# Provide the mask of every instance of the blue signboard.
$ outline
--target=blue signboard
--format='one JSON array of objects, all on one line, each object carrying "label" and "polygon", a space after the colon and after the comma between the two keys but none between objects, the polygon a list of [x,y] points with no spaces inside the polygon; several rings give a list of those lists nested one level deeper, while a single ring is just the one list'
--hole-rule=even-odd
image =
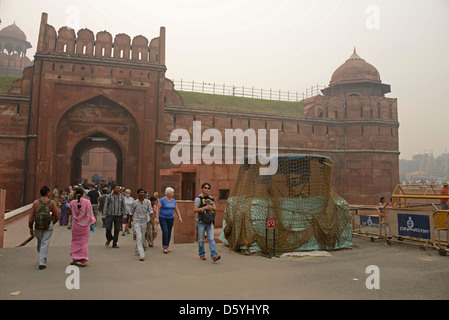
[{"label": "blue signboard", "polygon": [[379,217],[367,216],[360,216],[360,225],[364,226],[373,227],[379,227]]},{"label": "blue signboard", "polygon": [[398,233],[400,236],[404,236],[421,239],[429,240],[431,239],[430,224],[429,216],[425,215],[407,214],[398,214]]}]

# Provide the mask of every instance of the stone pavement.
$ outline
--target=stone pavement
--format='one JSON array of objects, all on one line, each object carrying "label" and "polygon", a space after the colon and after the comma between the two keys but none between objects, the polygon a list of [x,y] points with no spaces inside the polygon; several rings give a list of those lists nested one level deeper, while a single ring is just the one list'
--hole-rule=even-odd
[{"label": "stone pavement", "polygon": [[[157,237],[155,247],[147,249],[145,261],[141,261],[134,254],[135,242],[130,235],[120,236],[118,249],[105,246],[105,228],[97,228],[96,233],[91,235],[89,242],[89,261],[87,267],[78,268],[80,289],[67,289],[66,282],[73,272],[66,272],[71,260],[70,253],[71,231],[57,224],[51,240],[46,270],[38,270],[36,241],[32,240],[26,246],[0,249],[0,300],[35,300],[39,299],[62,300],[86,299],[91,300],[233,300],[249,301],[254,300],[378,300],[389,299],[408,300],[413,299],[436,300],[449,299],[449,256],[440,256],[436,250],[429,248],[423,252],[415,245],[395,242],[388,246],[381,240],[371,241],[365,238],[353,237],[353,248],[330,252],[326,255],[308,256],[294,259],[282,258],[268,258],[258,255],[245,255],[232,251],[223,244],[217,244],[217,250],[222,257],[218,262],[201,261],[197,254],[197,243],[181,244],[172,244],[170,254],[163,254],[161,246],[161,233]],[[27,236],[26,220],[21,219],[16,226],[6,225],[8,242],[14,235],[18,243]],[[367,272],[367,267],[373,265],[379,267],[380,289],[368,289],[365,282],[371,274]],[[19,235],[21,227],[26,231]]]}]

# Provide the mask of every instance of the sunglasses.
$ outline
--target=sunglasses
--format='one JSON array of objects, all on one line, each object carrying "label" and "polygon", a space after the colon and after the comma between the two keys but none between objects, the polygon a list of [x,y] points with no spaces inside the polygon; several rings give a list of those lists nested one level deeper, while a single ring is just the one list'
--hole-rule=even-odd
[{"label": "sunglasses", "polygon": [[203,187],[203,189],[210,189],[210,187]]}]

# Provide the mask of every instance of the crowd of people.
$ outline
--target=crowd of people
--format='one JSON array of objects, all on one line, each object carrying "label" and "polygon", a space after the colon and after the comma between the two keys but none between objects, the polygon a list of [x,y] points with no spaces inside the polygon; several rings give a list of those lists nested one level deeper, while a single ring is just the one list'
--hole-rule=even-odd
[{"label": "crowd of people", "polygon": [[428,185],[431,184],[443,184],[445,180],[442,178],[413,178],[411,179],[407,179],[402,181],[402,184],[408,185],[413,184],[411,185],[418,184]]},{"label": "crowd of people", "polygon": [[[151,195],[145,190],[141,188],[136,191],[138,197],[132,198],[130,189],[115,185],[98,187],[93,184],[86,186],[79,184],[62,189],[56,185],[52,192],[48,186],[43,186],[40,190],[41,197],[34,202],[28,222],[31,236],[35,236],[37,240],[37,249],[39,253],[39,270],[45,269],[48,250],[54,226],[58,224],[71,230],[72,236],[70,253],[72,260],[71,264],[82,267],[87,266],[88,256],[88,243],[90,234],[98,226],[106,229],[105,233],[106,239],[105,245],[109,247],[112,241],[112,248],[119,248],[118,244],[120,236],[131,235],[136,242],[134,251],[141,261],[145,261],[145,253],[147,246],[153,248],[159,225],[162,233],[162,246],[164,255],[171,252],[169,247],[175,215],[182,224],[182,216],[174,198],[174,189],[170,187],[166,188],[164,197],[159,198],[157,191]],[[206,233],[209,240],[209,247],[212,260],[216,261],[221,258],[216,251],[216,247],[214,239],[214,220],[216,209],[214,199],[209,195],[210,184],[206,183],[201,186],[202,192],[194,201],[194,211],[197,215],[196,222],[198,233],[198,252],[201,260],[205,260],[204,240]],[[206,215],[213,216],[212,220],[206,220]]]}]

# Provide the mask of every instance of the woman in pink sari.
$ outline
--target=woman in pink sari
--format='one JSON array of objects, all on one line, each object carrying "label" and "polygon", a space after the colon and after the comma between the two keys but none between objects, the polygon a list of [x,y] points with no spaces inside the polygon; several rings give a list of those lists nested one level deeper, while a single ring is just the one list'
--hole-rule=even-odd
[{"label": "woman in pink sari", "polygon": [[75,193],[75,199],[70,202],[69,206],[72,216],[72,237],[70,254],[72,258],[72,265],[82,266],[82,267],[86,266],[86,262],[88,261],[88,242],[90,233],[91,225],[94,225],[96,221],[95,217],[93,213],[92,206],[89,200],[83,197],[84,193],[84,190],[80,188],[76,188]]}]

